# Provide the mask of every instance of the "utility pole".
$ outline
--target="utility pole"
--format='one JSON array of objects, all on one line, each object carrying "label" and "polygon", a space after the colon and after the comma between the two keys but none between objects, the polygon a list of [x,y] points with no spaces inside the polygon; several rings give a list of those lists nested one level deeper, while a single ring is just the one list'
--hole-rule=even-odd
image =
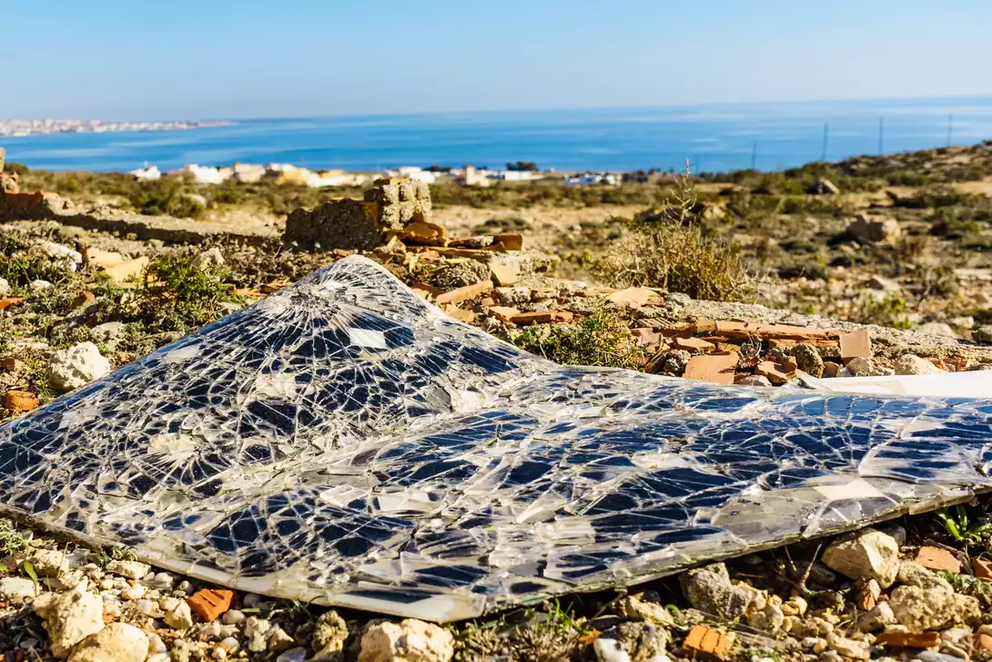
[{"label": "utility pole", "polygon": [[879,120],[878,139],[878,153],[880,157],[883,153],[883,138],[884,118],[880,116]]},{"label": "utility pole", "polygon": [[829,123],[825,122],[824,127],[823,140],[822,151],[821,162],[826,162],[828,142],[828,124]]},{"label": "utility pole", "polygon": [[950,147],[952,142],[952,132],[953,114],[948,114],[947,138],[947,146]]},{"label": "utility pole", "polygon": [[756,139],[753,143],[752,149],[751,166],[751,170],[755,170],[756,168],[757,143]]}]

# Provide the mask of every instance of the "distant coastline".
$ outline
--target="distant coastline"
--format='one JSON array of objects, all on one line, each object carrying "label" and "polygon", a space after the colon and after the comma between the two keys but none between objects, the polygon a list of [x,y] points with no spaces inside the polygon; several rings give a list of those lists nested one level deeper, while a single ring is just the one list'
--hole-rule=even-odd
[{"label": "distant coastline", "polygon": [[235,163],[284,163],[314,170],[342,170],[348,172],[379,172],[404,166],[499,169],[509,162],[525,161],[556,172],[631,172],[639,170],[682,170],[688,157],[694,172],[724,172],[747,169],[777,171],[816,161],[836,161],[859,155],[891,154],[954,145],[974,144],[992,138],[992,98],[801,102],[614,109],[349,116],[236,120],[232,122],[195,122],[196,131],[126,131],[124,122],[112,133],[71,131],[55,135],[16,137],[0,133],[0,147],[6,147],[9,160],[49,171],[127,172],[151,164],[166,172],[193,164],[225,166]]},{"label": "distant coastline", "polygon": [[175,120],[163,121],[141,121],[107,122],[101,120],[83,119],[0,119],[0,137],[25,137],[45,135],[89,133],[144,132],[174,131],[225,126],[233,126],[235,122],[225,121]]}]

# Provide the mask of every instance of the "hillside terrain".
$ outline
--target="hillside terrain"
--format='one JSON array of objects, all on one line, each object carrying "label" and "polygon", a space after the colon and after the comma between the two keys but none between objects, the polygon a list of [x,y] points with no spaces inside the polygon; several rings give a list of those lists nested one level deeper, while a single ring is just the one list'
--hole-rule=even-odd
[{"label": "hillside terrain", "polygon": [[[445,180],[431,186],[432,221],[409,225],[366,253],[452,317],[559,363],[608,366],[727,384],[796,388],[807,380],[992,370],[992,142],[971,146],[811,165],[779,173],[633,173],[620,185],[565,186],[558,178],[471,188]],[[334,610],[228,590],[144,565],[128,548],[95,549],[0,518],[0,649],[13,661],[56,658],[148,662],[242,659],[294,662],[317,659],[369,662],[526,661],[662,662],[681,659],[764,660],[920,659],[937,662],[992,657],[992,522],[987,498],[915,515],[839,537],[765,551],[624,590],[573,596],[443,628],[412,620],[398,624],[373,614]],[[355,251],[351,248],[283,242],[288,216],[298,208],[316,209],[337,198],[363,198],[363,189],[316,190],[268,181],[201,186],[176,178],[142,183],[127,175],[35,171],[7,162],[9,194],[0,203],[0,424],[11,421]],[[57,194],[15,208],[13,189]]]}]

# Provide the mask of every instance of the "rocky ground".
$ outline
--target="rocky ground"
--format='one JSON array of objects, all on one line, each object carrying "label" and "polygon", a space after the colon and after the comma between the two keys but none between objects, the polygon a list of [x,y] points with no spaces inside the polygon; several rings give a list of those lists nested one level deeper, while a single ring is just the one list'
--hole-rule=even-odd
[{"label": "rocky ground", "polygon": [[[992,368],[992,206],[989,202],[992,146],[863,159],[782,174],[736,173],[695,179],[690,201],[673,178],[655,176],[611,190],[571,191],[545,183],[494,191],[435,190],[435,216],[447,229],[399,235],[368,254],[450,315],[559,362],[615,366],[717,382],[794,387],[804,374],[820,377],[953,372]],[[640,662],[703,658],[733,660],[914,658],[934,662],[992,655],[989,504],[981,501],[933,514],[919,515],[842,537],[756,554],[630,590],[575,596],[481,620],[440,627],[235,593],[150,568],[125,549],[94,550],[0,520],[0,648],[11,662],[27,658],[164,662],[209,659],[412,661],[485,660]],[[279,241],[287,201],[274,188],[203,192],[203,221],[165,218],[166,237],[195,236],[193,246],[154,236],[158,217],[147,216],[152,238],[128,229],[13,218],[0,225],[0,422],[17,417],[347,254],[341,250],[307,251]],[[741,271],[704,273],[664,283],[606,278],[599,260],[637,230],[636,217],[692,230],[674,237],[737,257]],[[129,183],[114,195],[98,191],[107,181],[75,174],[74,185],[58,190],[70,176],[27,172],[19,184],[35,181],[85,204],[142,212]],[[749,279],[720,290],[726,274]],[[723,302],[688,295],[714,291]]]}]

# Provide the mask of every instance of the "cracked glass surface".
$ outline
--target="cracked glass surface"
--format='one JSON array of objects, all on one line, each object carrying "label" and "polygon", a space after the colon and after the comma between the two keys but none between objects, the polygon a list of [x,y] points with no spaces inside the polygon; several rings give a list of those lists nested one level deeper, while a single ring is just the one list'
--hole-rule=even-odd
[{"label": "cracked glass surface", "polygon": [[956,502],[990,488],[992,400],[858,395],[722,386],[614,369],[563,367],[526,353],[450,318],[417,297],[383,268],[362,257],[350,257],[0,428],[0,510],[29,523],[62,531],[85,542],[125,544],[157,566],[251,592],[441,621],[466,618],[552,595],[639,583],[686,567]]}]

